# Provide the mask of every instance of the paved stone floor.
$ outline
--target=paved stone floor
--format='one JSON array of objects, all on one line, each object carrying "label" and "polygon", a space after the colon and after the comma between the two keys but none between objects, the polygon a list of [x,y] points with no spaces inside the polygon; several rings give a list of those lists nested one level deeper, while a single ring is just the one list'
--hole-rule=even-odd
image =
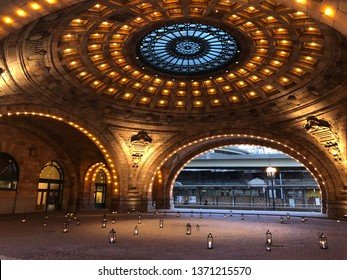
[{"label": "paved stone floor", "polygon": [[[200,219],[200,211],[196,209],[192,216],[190,210],[180,210],[180,217],[177,217],[177,209],[173,212],[141,213],[141,224],[138,224],[138,213],[113,214],[107,213],[107,227],[102,229],[101,222],[104,212],[82,213],[77,214],[81,225],[77,225],[73,217],[69,224],[69,232],[63,234],[63,225],[66,220],[65,213],[57,212],[48,212],[47,226],[44,226],[44,213],[27,214],[25,223],[21,222],[23,215],[18,214],[0,215],[0,259],[48,260],[112,260],[117,259],[128,260],[132,259],[143,260],[159,259],[164,260],[198,259],[211,260],[231,259],[240,260],[327,260],[347,260],[347,220],[340,221],[328,219],[323,215],[315,213],[298,213],[292,212],[290,219],[286,218],[285,213],[277,212],[267,212],[243,211],[245,219],[241,220],[241,211],[233,211],[230,217],[230,211],[203,212]],[[265,245],[265,234],[267,230],[271,231],[273,238],[273,244],[271,251],[267,251]],[[328,239],[328,250],[320,249],[318,239],[319,233],[324,233]],[[112,228],[116,230],[117,240],[114,244],[108,242],[109,232]],[[207,249],[207,236],[210,232],[213,236],[214,249]],[[185,235],[185,227],[188,222],[192,225],[192,235]],[[164,219],[164,228],[159,228],[159,218]],[[136,225],[139,230],[139,235],[132,234]],[[302,222],[303,214],[307,219],[308,223]],[[280,224],[280,215],[283,215],[284,222]],[[116,221],[113,225],[111,221],[114,216]],[[195,230],[198,223],[200,230]]]}]

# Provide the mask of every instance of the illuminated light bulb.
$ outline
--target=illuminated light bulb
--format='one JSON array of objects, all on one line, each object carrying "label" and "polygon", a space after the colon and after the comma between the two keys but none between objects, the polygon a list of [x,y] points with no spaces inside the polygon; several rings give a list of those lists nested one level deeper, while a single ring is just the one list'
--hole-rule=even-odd
[{"label": "illuminated light bulb", "polygon": [[27,16],[27,14],[24,10],[20,9],[18,9],[17,11],[16,9],[16,14],[21,17],[23,17]]},{"label": "illuminated light bulb", "polygon": [[8,17],[4,17],[3,20],[6,24],[12,24],[14,22],[12,18]]},{"label": "illuminated light bulb", "polygon": [[326,7],[323,12],[324,14],[325,15],[329,17],[330,17],[334,16],[334,12],[332,8],[328,7]]},{"label": "illuminated light bulb", "polygon": [[33,10],[37,10],[41,9],[41,5],[40,5],[37,3],[34,2],[30,4],[30,6]]}]

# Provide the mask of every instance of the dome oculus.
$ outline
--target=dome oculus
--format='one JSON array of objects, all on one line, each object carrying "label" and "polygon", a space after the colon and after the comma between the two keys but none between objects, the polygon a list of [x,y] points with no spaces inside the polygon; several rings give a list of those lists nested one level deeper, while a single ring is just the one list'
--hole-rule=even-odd
[{"label": "dome oculus", "polygon": [[139,41],[137,48],[139,59],[146,65],[153,69],[164,73],[185,76],[189,76],[214,72],[230,65],[236,58],[240,52],[237,40],[229,33],[219,28],[205,24],[195,23],[180,23],[159,28],[152,31]]}]

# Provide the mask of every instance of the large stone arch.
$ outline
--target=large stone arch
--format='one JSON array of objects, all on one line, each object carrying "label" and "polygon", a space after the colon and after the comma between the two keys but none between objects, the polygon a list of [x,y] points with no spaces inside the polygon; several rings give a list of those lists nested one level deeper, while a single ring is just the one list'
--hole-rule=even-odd
[{"label": "large stone arch", "polygon": [[[121,152],[114,143],[116,141],[110,132],[104,127],[93,127],[92,122],[86,122],[78,117],[50,107],[39,106],[35,105],[18,105],[16,106],[5,106],[1,107],[0,124],[3,130],[3,135],[12,130],[9,129],[17,130],[11,134],[18,133],[19,137],[8,138],[2,136],[1,151],[6,152],[14,153],[18,152],[19,161],[24,169],[28,169],[23,174],[36,174],[37,178],[42,168],[47,161],[55,160],[61,164],[64,170],[65,178],[65,183],[68,187],[64,193],[63,208],[71,210],[79,209],[81,205],[80,201],[83,190],[83,180],[85,172],[91,164],[102,161],[111,171],[111,186],[109,194],[108,207],[116,208],[119,203],[119,193],[120,179],[117,172],[119,169],[116,153],[118,157]],[[32,189],[37,182],[34,177],[24,178],[18,183],[30,182]],[[17,212],[34,211],[32,207],[19,206]],[[26,192],[22,195],[31,197],[33,195]],[[35,153],[35,158],[31,155]],[[25,147],[28,151],[23,150]],[[7,212],[10,210],[3,210]]]},{"label": "large stone arch", "polygon": [[[191,160],[195,157],[207,151],[218,147],[239,144],[248,144],[264,146],[276,149],[292,157],[303,164],[312,174],[316,178],[322,192],[322,199],[323,205],[322,212],[327,213],[329,217],[343,216],[345,210],[344,206],[345,204],[346,190],[342,172],[337,168],[333,158],[323,151],[305,140],[298,137],[296,140],[285,138],[275,133],[253,130],[250,130],[239,133],[227,133],[211,132],[208,136],[198,135],[188,139],[173,151],[167,154],[165,159],[160,163],[157,162],[157,168],[149,183],[148,198],[156,201],[158,207],[169,208],[172,197],[172,190],[175,179],[180,170]],[[160,171],[160,179],[163,183],[158,185],[158,180],[157,175]],[[153,192],[157,194],[157,197],[151,197]]]}]

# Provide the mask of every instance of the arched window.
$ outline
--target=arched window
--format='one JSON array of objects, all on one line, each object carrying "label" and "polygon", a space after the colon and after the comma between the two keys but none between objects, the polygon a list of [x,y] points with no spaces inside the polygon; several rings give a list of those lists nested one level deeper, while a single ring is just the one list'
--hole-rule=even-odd
[{"label": "arched window", "polygon": [[18,166],[16,162],[13,157],[12,157],[8,154],[4,153],[0,153],[0,189],[3,190],[15,190],[17,187],[19,175],[19,171]]},{"label": "arched window", "polygon": [[42,170],[40,174],[38,189],[37,204],[37,210],[42,210],[49,211],[56,210],[60,209],[62,197],[63,181],[63,173],[62,169],[58,163],[54,161],[51,161],[46,164]]}]

